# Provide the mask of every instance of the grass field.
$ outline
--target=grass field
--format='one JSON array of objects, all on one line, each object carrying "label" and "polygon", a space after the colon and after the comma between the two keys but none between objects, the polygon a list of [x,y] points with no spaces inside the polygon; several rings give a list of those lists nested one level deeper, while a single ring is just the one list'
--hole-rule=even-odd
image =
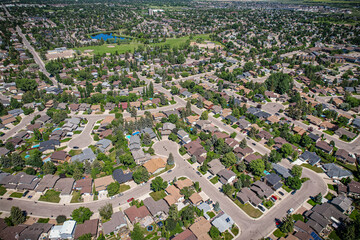
[{"label": "grass field", "polygon": [[210,180],[211,183],[216,184],[218,182],[219,178],[220,177],[216,176],[211,179]]},{"label": "grass field", "polygon": [[312,165],[306,163],[301,165],[301,166],[305,167],[314,171],[317,173],[323,173],[323,170],[321,168],[314,166],[310,166]]},{"label": "grass field", "polygon": [[[92,54],[114,53],[117,51],[120,54],[127,52],[132,52],[137,48],[140,46],[145,46],[145,45],[141,43],[134,40],[128,44],[119,44],[121,45],[113,44],[106,44],[99,46],[89,46],[77,48],[74,49],[77,50],[83,51],[87,50],[93,50]],[[182,44],[186,43],[187,40],[189,40],[189,36],[184,36],[186,37],[174,38],[170,38],[166,40],[166,42],[148,44],[147,46],[162,46],[169,45],[170,47],[179,46]],[[194,40],[201,38],[205,40],[210,40],[209,38],[209,34],[203,34],[201,35],[197,35],[193,37],[193,41]],[[108,47],[110,46],[115,46],[113,47]]]},{"label": "grass field", "polygon": [[120,187],[119,192],[123,192],[130,189],[130,186],[125,184],[121,184]]},{"label": "grass field", "polygon": [[81,193],[80,191],[74,191],[72,195],[73,195],[71,201],[71,203],[77,203],[82,202]]},{"label": "grass field", "polygon": [[245,204],[241,204],[239,200],[235,200],[234,202],[245,212],[251,217],[255,218],[259,218],[262,214],[262,212],[258,209],[256,209],[251,205],[247,203]]},{"label": "grass field", "polygon": [[276,229],[273,233],[275,237],[279,238],[284,237],[287,235],[280,230],[281,229]]},{"label": "grass field", "polygon": [[59,203],[60,201],[60,196],[59,198],[60,192],[58,192],[54,190],[47,190],[47,191],[44,195],[40,196],[39,201],[44,201],[48,202]]},{"label": "grass field", "polygon": [[166,195],[164,191],[163,190],[161,191],[155,192],[151,192],[150,195],[155,201],[157,201],[164,198]]},{"label": "grass field", "polygon": [[0,196],[3,196],[7,191],[5,187],[1,186],[0,187]]},{"label": "grass field", "polygon": [[10,197],[17,198],[21,198],[23,194],[24,193],[18,192],[15,192],[11,193]]}]

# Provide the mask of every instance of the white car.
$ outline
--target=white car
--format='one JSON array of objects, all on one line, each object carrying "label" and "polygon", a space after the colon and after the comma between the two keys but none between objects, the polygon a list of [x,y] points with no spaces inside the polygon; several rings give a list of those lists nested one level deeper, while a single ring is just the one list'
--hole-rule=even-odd
[{"label": "white car", "polygon": [[292,214],[290,213],[294,212],[294,210],[295,209],[291,208],[287,211],[288,214]]}]

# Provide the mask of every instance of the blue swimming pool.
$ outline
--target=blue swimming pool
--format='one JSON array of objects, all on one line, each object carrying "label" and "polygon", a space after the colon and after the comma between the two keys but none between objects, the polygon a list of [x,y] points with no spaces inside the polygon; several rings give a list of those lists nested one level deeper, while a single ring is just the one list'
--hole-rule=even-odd
[{"label": "blue swimming pool", "polygon": [[61,130],[61,128],[57,128],[52,131],[53,132],[59,130]]},{"label": "blue swimming pool", "polygon": [[36,148],[40,146],[40,144],[36,144],[38,145],[33,145],[32,148]]},{"label": "blue swimming pool", "polygon": [[131,136],[132,135],[127,135],[126,138],[130,140]]},{"label": "blue swimming pool", "polygon": [[25,158],[26,159],[30,157],[30,155],[26,155]]},{"label": "blue swimming pool", "polygon": [[136,135],[140,134],[139,130],[138,132],[136,132],[132,134],[133,136]]}]

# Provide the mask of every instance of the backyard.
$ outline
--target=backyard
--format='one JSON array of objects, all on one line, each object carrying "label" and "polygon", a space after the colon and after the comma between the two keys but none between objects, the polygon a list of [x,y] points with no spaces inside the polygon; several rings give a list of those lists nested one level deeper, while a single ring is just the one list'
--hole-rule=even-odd
[{"label": "backyard", "polygon": [[253,218],[259,218],[262,214],[262,212],[258,209],[254,208],[251,204],[248,203],[244,204],[240,203],[240,201],[238,200],[233,201],[248,215]]},{"label": "backyard", "polygon": [[157,201],[164,198],[166,196],[166,192],[165,194],[164,190],[156,192],[151,192],[150,195],[155,201]]}]

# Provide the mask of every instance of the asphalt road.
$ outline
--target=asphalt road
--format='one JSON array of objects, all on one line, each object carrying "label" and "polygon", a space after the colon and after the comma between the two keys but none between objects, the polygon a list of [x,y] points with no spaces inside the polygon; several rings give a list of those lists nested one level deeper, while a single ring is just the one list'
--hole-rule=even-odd
[{"label": "asphalt road", "polygon": [[[198,175],[191,165],[180,156],[178,152],[179,145],[174,142],[168,140],[164,140],[153,145],[156,154],[166,157],[171,152],[173,153],[176,165],[170,173],[164,173],[162,176],[164,180],[172,180],[176,177],[185,176],[194,181],[198,181],[202,189],[214,202],[218,201],[222,210],[229,214],[240,228],[241,234],[237,239],[259,239],[268,235],[275,229],[275,224],[274,219],[284,217],[288,209],[292,208],[297,209],[309,196],[313,196],[321,192],[325,194],[327,190],[327,186],[320,176],[308,169],[304,168],[303,173],[303,177],[309,177],[311,180],[304,183],[302,188],[294,195],[289,195],[280,203],[276,205],[265,215],[258,219],[253,219],[248,216],[227,197],[222,194],[216,187],[205,178]],[[4,199],[0,199],[0,207],[1,211],[10,211],[12,206],[17,206],[24,210],[29,214],[41,217],[55,217],[61,214],[69,216],[73,210],[81,206],[87,207],[94,212],[97,212],[99,208],[107,203],[111,203],[113,207],[121,205],[127,202],[127,200],[133,197],[136,199],[150,192],[150,181],[142,186],[138,186],[125,192],[123,196],[107,200],[100,200],[93,202],[64,205],[42,202],[35,202],[31,200],[14,199],[11,201]]]}]

